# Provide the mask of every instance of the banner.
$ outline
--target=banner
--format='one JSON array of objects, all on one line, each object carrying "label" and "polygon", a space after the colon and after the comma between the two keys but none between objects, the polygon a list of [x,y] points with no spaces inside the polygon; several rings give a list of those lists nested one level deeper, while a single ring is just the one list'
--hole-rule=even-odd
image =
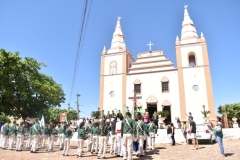
[{"label": "banner", "polygon": [[65,113],[60,113],[60,122],[66,122],[68,117],[68,116],[67,112],[63,112]]}]

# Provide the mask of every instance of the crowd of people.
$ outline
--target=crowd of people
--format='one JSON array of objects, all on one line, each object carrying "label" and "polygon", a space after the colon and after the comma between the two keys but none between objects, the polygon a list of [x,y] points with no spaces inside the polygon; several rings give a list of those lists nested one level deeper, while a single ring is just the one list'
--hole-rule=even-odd
[{"label": "crowd of people", "polygon": [[[145,155],[147,149],[151,150],[155,150],[155,137],[158,127],[155,123],[155,120],[146,116],[148,114],[137,114],[135,119],[132,119],[131,113],[127,112],[124,119],[123,114],[119,114],[109,119],[105,117],[93,120],[89,119],[80,119],[76,129],[78,146],[76,153],[77,158],[82,157],[84,143],[87,143],[87,151],[93,154],[97,154],[97,158],[106,158],[107,147],[110,143],[110,154],[125,159],[131,160],[134,153],[137,157],[141,157]],[[45,148],[49,152],[53,150],[53,143],[57,137],[57,144],[62,152],[62,156],[67,156],[70,148],[70,140],[74,132],[74,128],[71,127],[71,123],[63,122],[57,126],[53,123],[46,124],[45,126],[40,126],[38,120],[36,119],[34,124],[31,125],[28,130],[28,138],[24,144],[24,134],[25,123],[16,124],[15,120],[10,126],[10,120],[1,125],[1,132],[0,147],[4,150],[11,150],[22,151],[23,145],[32,153],[36,153],[40,149]],[[194,147],[197,151],[198,147],[198,142],[196,138],[196,125],[192,117],[189,117],[190,123],[190,127],[189,134],[193,141]],[[174,135],[175,131],[174,125],[171,123],[167,128],[167,132],[171,145],[175,145]],[[220,146],[221,153],[224,157],[224,151],[222,143],[222,133],[215,128],[215,133]],[[187,127],[185,122],[182,126],[182,131],[187,143]],[[222,126],[219,117],[216,124],[209,123],[213,126]]]},{"label": "crowd of people", "polygon": [[[131,159],[132,155],[132,149],[136,155],[136,156],[140,157],[144,155],[146,151],[147,147],[151,150],[155,150],[155,134],[157,130],[157,127],[154,123],[154,119],[149,119],[149,122],[144,122],[144,116],[139,113],[135,120],[131,119],[131,115],[128,111],[125,118],[120,114],[114,118],[108,119],[104,118],[92,120],[90,119],[81,119],[76,131],[77,131],[77,135],[78,147],[76,151],[77,157],[81,157],[83,152],[83,148],[85,141],[87,144],[87,151],[92,153],[92,154],[96,153],[98,158],[106,158],[107,148],[108,144],[110,144],[110,154],[116,155],[118,157],[122,157],[125,159]],[[28,138],[24,144],[24,140],[24,128],[25,123],[16,124],[15,120],[10,126],[10,120],[4,123],[1,128],[1,145],[0,147],[4,150],[11,150],[22,151],[24,145],[32,153],[36,153],[39,149],[44,148],[49,152],[53,150],[53,142],[57,136],[57,144],[62,152],[62,156],[68,156],[69,149],[70,145],[70,140],[73,134],[73,128],[70,128],[71,124],[64,122],[56,126],[52,123],[47,124],[44,126],[40,126],[37,118],[34,123],[28,130]],[[46,143],[48,140],[48,144]]]}]

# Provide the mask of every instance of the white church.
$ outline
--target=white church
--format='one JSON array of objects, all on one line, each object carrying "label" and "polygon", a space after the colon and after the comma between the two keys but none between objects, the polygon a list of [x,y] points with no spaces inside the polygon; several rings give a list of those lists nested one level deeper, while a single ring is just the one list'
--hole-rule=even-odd
[{"label": "white church", "polygon": [[170,114],[168,118],[168,122],[176,122],[175,118],[178,117],[182,121],[187,121],[187,115],[190,111],[196,123],[202,123],[204,122],[202,113],[204,104],[206,110],[210,110],[209,118],[214,120],[215,116],[214,99],[212,85],[209,60],[208,57],[207,44],[203,34],[199,37],[187,10],[187,6],[184,6],[184,19],[182,23],[182,30],[180,40],[177,35],[175,44],[177,65],[176,69],[171,61],[171,60],[165,57],[164,51],[160,50],[151,51],[151,42],[150,45],[150,50],[145,52],[139,53],[135,61],[131,53],[127,48],[124,40],[124,36],[122,31],[119,17],[113,36],[110,50],[104,49],[101,56],[100,85],[100,99],[99,106],[100,110],[104,110],[104,114],[115,109],[123,111],[125,106],[128,106],[130,111],[133,109],[133,100],[128,98],[133,96],[135,91],[137,95],[142,98],[137,100],[137,107],[142,107],[143,110],[147,109],[151,117],[154,111],[168,110]]}]

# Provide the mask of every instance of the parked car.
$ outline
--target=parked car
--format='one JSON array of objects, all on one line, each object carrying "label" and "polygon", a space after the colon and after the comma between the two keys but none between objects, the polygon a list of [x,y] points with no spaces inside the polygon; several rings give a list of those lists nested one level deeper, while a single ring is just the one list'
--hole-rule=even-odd
[{"label": "parked car", "polygon": [[[212,130],[213,130],[211,126],[207,124],[197,124],[196,127],[196,137],[198,140],[199,141],[206,141],[210,144],[214,142],[215,141],[216,141],[215,135],[214,134]],[[188,130],[187,139],[188,139],[188,143],[190,144],[192,143],[192,139],[190,137],[190,130]]]}]

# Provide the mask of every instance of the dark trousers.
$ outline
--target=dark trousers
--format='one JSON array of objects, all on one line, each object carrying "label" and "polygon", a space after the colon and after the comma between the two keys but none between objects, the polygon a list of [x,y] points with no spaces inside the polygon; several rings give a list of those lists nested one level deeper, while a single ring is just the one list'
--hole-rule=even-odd
[{"label": "dark trousers", "polygon": [[138,150],[138,142],[133,142],[133,148],[134,152],[137,152]]},{"label": "dark trousers", "polygon": [[170,137],[172,137],[172,145],[175,145],[175,141],[174,134]]},{"label": "dark trousers", "polygon": [[155,125],[158,126],[158,120],[154,120]]},{"label": "dark trousers", "polygon": [[143,149],[144,150],[146,150],[146,140],[144,140]]}]

